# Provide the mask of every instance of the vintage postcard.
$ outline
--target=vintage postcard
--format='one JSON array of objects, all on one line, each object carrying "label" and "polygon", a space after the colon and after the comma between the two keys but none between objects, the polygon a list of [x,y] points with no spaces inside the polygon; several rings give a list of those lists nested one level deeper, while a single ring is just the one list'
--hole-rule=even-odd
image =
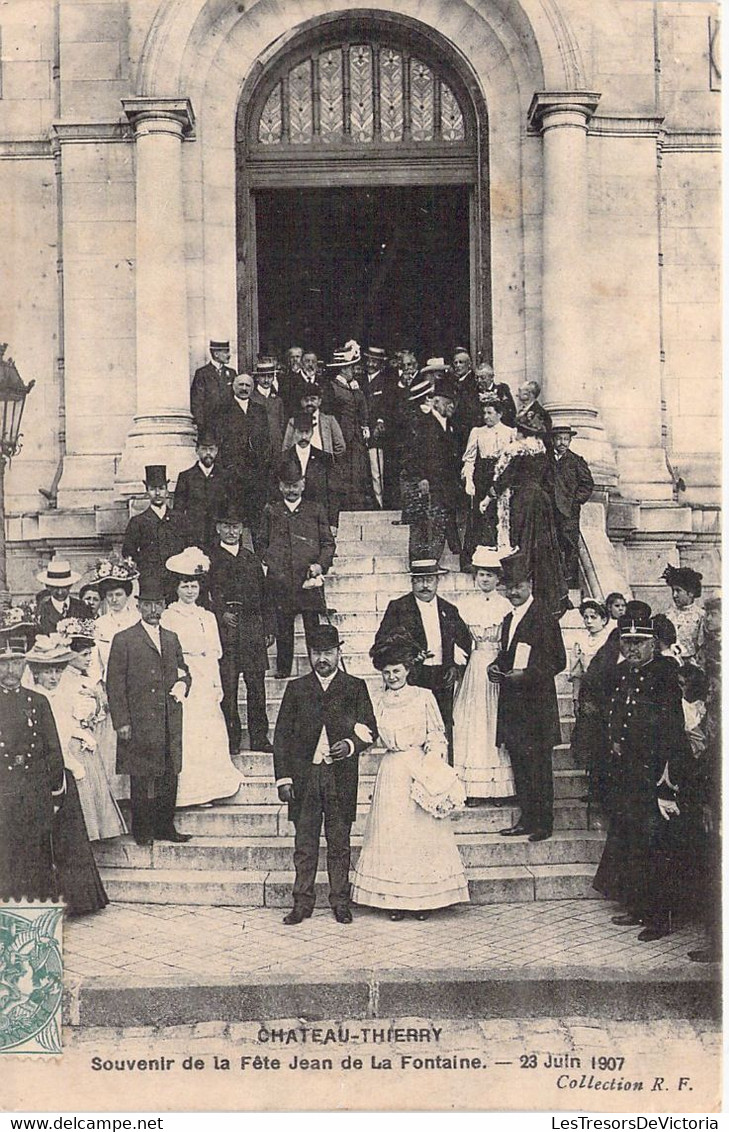
[{"label": "vintage postcard", "polygon": [[0,1096],[3,1112],[438,1110],[704,1114],[707,1129],[721,1106],[721,6],[701,0],[389,0],[0,0]]}]

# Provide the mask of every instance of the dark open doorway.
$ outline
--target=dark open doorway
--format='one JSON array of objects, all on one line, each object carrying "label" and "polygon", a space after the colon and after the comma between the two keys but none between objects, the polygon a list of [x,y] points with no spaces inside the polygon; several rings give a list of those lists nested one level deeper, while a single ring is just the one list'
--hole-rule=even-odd
[{"label": "dark open doorway", "polygon": [[469,187],[460,185],[256,190],[255,197],[259,340],[261,350],[284,350],[293,343],[308,346],[324,357],[349,338],[393,350],[401,345],[413,346],[422,360],[435,354],[447,354],[456,346],[470,342],[470,268]]}]

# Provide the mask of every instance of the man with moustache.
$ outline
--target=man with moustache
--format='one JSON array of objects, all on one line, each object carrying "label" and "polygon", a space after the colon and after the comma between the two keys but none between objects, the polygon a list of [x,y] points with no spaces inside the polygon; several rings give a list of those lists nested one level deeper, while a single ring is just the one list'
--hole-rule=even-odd
[{"label": "man with moustache", "polygon": [[448,373],[442,359],[432,359],[421,372],[421,378],[436,376],[430,413],[417,413],[408,449],[403,453],[407,479],[418,485],[419,492],[426,501],[425,508],[411,519],[410,526],[409,553],[411,561],[424,558],[440,559],[446,542],[453,553],[461,554],[461,542],[457,524],[457,515],[460,497],[466,498],[460,482],[461,461],[451,423],[456,404],[456,394],[452,376]]},{"label": "man with moustache", "polygon": [[255,387],[251,395],[251,402],[262,407],[266,413],[269,429],[271,448],[271,467],[275,468],[281,456],[284,435],[285,415],[283,400],[275,388],[275,383],[278,372],[278,364],[275,358],[265,356],[256,362],[254,373]]},{"label": "man with moustache", "polygon": [[580,519],[580,508],[591,498],[594,482],[590,469],[583,457],[571,450],[571,439],[578,434],[572,426],[558,425],[552,429],[552,448],[554,468],[555,523],[568,586],[573,589],[578,586]]},{"label": "man with moustache", "polygon": [[339,666],[341,643],[336,627],[323,625],[311,630],[307,641],[312,672],[287,684],[274,733],[274,768],[279,799],[288,804],[289,819],[295,824],[293,907],[284,918],[285,925],[297,925],[312,915],[315,903],[315,886],[322,821],[327,845],[327,869],[330,883],[329,902],[337,923],[351,924],[349,871],[351,826],[356,818],[359,754],[374,741],[377,729],[373,709],[365,681],[344,673]]},{"label": "man with moustache", "polygon": [[191,545],[196,545],[207,552],[215,540],[215,520],[225,502],[227,491],[226,478],[217,461],[218,445],[214,434],[208,431],[200,434],[196,447],[197,461],[192,467],[181,472],[178,477],[174,495],[175,514],[179,515],[186,525]]},{"label": "man with moustache", "polygon": [[157,588],[163,589],[167,579],[165,564],[168,558],[180,552],[190,543],[184,518],[170,508],[167,470],[165,465],[150,465],[145,468],[145,487],[150,507],[129,519],[122,546],[122,556],[133,560],[138,568],[140,577],[140,587],[151,580]]},{"label": "man with moustache", "polygon": [[489,680],[499,685],[496,744],[506,746],[511,761],[517,797],[521,812],[517,823],[499,832],[506,837],[525,835],[533,843],[551,838],[553,827],[553,800],[552,749],[561,740],[555,676],[566,667],[566,655],[559,623],[533,596],[531,578],[526,557],[519,551],[501,559],[503,591],[514,609],[505,618],[501,628],[500,651],[488,670]]},{"label": "man with moustache", "polygon": [[192,683],[177,635],[159,625],[165,605],[162,587],[149,577],[140,586],[139,605],[141,621],[116,634],[112,641],[106,676],[110,714],[117,737],[117,774],[130,774],[131,822],[132,833],[138,845],[149,846],[155,839],[179,843],[189,841],[190,835],[177,832],[174,823],[178,776],[182,765],[182,703]]},{"label": "man with moustache", "polygon": [[227,477],[229,498],[239,513],[243,515],[252,532],[258,527],[268,495],[268,479],[271,462],[271,440],[266,409],[250,400],[255,386],[253,377],[245,372],[234,376],[232,401],[219,419],[217,431],[220,438],[220,463]]},{"label": "man with moustache", "polygon": [[384,504],[384,458],[383,439],[385,431],[386,405],[388,386],[388,379],[385,350],[376,346],[370,346],[365,351],[365,378],[363,387],[367,404],[369,436],[367,442],[370,472],[373,492],[377,505],[382,508]]}]

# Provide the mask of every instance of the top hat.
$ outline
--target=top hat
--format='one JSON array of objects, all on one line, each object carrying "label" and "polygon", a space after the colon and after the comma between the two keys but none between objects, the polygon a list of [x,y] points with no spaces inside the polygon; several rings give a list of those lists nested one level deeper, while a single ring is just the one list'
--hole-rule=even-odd
[{"label": "top hat", "polygon": [[702,590],[702,582],[703,574],[688,567],[674,567],[669,564],[663,572],[662,577],[670,587],[679,587],[695,597],[700,597]]},{"label": "top hat", "polygon": [[166,569],[172,573],[182,577],[198,579],[210,571],[210,559],[196,546],[189,546],[179,553],[168,558],[165,563]]},{"label": "top hat", "polygon": [[383,348],[375,346],[369,346],[364,352],[365,357],[378,361],[383,362],[386,360],[386,353]]},{"label": "top hat", "polygon": [[32,647],[25,655],[28,663],[43,665],[58,665],[67,663],[73,658],[73,652],[69,649],[67,640],[57,632],[53,634],[37,636]]},{"label": "top hat", "polygon": [[440,566],[438,562],[434,559],[422,559],[411,561],[409,571],[411,577],[419,577],[448,574],[450,572],[445,568]]},{"label": "top hat", "polygon": [[230,342],[226,340],[217,340],[211,339],[209,342],[209,347],[210,351],[217,350],[230,350]]},{"label": "top hat", "polygon": [[54,556],[43,571],[39,572],[36,577],[39,582],[49,588],[71,586],[80,580],[81,575],[72,570],[69,562]]},{"label": "top hat", "polygon": [[314,650],[321,651],[341,647],[342,642],[336,627],[328,624],[321,624],[314,627],[309,631],[307,645],[309,651]]},{"label": "top hat", "polygon": [[145,467],[145,477],[144,482],[146,487],[166,487],[168,483],[167,474],[167,470],[165,465],[149,465]]},{"label": "top hat", "polygon": [[532,572],[526,555],[518,549],[500,559],[501,567],[503,573],[502,580],[505,585],[514,585],[531,580],[532,576]]},{"label": "top hat", "polygon": [[361,351],[358,343],[354,340],[350,340],[341,348],[334,350],[332,363],[328,363],[328,368],[341,368],[350,366],[358,363],[361,359]]},{"label": "top hat", "polygon": [[472,567],[475,569],[479,568],[494,571],[500,571],[502,568],[501,560],[497,549],[480,545],[474,550],[471,561]]},{"label": "top hat", "polygon": [[219,444],[218,437],[212,428],[208,425],[203,425],[198,433],[196,443],[198,447],[203,446],[218,446]]}]

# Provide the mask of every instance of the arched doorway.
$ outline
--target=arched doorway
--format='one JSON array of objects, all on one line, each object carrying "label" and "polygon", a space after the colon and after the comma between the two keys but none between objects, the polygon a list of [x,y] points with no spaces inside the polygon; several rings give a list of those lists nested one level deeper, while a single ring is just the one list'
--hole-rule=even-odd
[{"label": "arched doorway", "polygon": [[461,60],[438,36],[407,21],[361,15],[326,20],[273,50],[258,65],[242,94],[237,119],[237,242],[240,363],[249,363],[258,349],[283,349],[294,341],[326,354],[346,336],[391,348],[410,343],[424,356],[468,343],[485,357],[491,357],[491,334],[486,113],[478,89]]}]

